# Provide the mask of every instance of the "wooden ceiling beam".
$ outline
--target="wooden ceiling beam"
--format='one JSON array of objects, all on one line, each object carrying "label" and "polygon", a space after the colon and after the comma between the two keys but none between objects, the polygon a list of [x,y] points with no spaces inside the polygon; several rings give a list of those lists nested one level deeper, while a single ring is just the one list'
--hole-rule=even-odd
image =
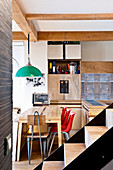
[{"label": "wooden ceiling beam", "polygon": [[[95,32],[97,31],[92,32],[94,31],[83,31],[78,32],[38,32],[38,41],[113,41],[113,31],[101,31],[101,32],[99,31]],[[27,40],[26,35],[25,37],[24,33],[20,32],[13,32],[13,40],[16,41],[23,40],[23,41]]]},{"label": "wooden ceiling beam", "polygon": [[27,21],[25,17],[25,14],[21,6],[18,1],[19,0],[12,0],[12,19],[15,20],[15,21],[20,28],[22,30],[26,37],[28,37],[28,32],[30,35],[30,40],[33,41],[37,41],[37,30],[35,28],[33,21]]},{"label": "wooden ceiling beam", "polygon": [[41,41],[113,41],[113,31],[81,31],[77,32],[38,32],[38,38],[39,36],[38,40]]},{"label": "wooden ceiling beam", "polygon": [[113,20],[113,13],[99,13],[95,14],[26,14],[26,19],[29,20]]},{"label": "wooden ceiling beam", "polygon": [[27,39],[27,38],[23,32],[14,32],[13,31],[12,36],[13,41],[26,41]]}]

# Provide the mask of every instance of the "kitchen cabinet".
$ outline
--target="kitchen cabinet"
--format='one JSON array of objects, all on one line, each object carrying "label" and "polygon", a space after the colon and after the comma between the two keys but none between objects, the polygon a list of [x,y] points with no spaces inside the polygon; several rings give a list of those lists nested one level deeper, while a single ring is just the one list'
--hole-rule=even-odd
[{"label": "kitchen cabinet", "polygon": [[48,59],[63,59],[63,45],[48,45]]},{"label": "kitchen cabinet", "polygon": [[65,46],[65,50],[66,54],[65,55],[65,59],[81,59],[81,45],[79,44],[80,45],[76,45],[72,44],[74,45],[67,45]]},{"label": "kitchen cabinet", "polygon": [[[50,96],[50,100],[81,100],[81,75],[79,74],[72,74],[74,75],[70,74],[49,74],[48,77],[48,91]],[[69,83],[69,88],[68,93],[60,93],[60,82],[61,80],[65,80],[66,82],[66,79]]]}]

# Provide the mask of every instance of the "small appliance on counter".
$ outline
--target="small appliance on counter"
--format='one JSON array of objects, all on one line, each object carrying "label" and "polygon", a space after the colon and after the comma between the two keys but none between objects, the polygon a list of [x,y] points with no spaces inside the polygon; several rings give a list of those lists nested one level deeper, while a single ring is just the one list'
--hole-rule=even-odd
[{"label": "small appliance on counter", "polygon": [[46,93],[33,93],[32,100],[33,106],[37,106],[48,105],[50,104],[49,95]]}]

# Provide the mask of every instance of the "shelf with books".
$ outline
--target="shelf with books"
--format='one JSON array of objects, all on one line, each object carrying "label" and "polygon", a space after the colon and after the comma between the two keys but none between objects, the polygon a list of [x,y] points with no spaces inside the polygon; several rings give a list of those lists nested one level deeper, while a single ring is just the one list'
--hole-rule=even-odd
[{"label": "shelf with books", "polygon": [[80,74],[80,70],[81,60],[72,60],[68,59],[64,60],[60,59],[62,60],[48,60],[48,74]]}]

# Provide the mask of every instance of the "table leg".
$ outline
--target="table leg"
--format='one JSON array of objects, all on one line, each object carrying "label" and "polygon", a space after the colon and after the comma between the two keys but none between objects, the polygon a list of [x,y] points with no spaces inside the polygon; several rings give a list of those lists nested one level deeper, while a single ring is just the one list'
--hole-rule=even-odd
[{"label": "table leg", "polygon": [[61,120],[59,120],[57,124],[58,128],[58,146],[60,147],[62,145],[62,141],[61,130]]},{"label": "table leg", "polygon": [[21,140],[22,128],[22,124],[23,123],[19,122],[18,131],[18,140],[17,153],[17,161],[21,160],[20,159],[20,154],[21,144]]}]

